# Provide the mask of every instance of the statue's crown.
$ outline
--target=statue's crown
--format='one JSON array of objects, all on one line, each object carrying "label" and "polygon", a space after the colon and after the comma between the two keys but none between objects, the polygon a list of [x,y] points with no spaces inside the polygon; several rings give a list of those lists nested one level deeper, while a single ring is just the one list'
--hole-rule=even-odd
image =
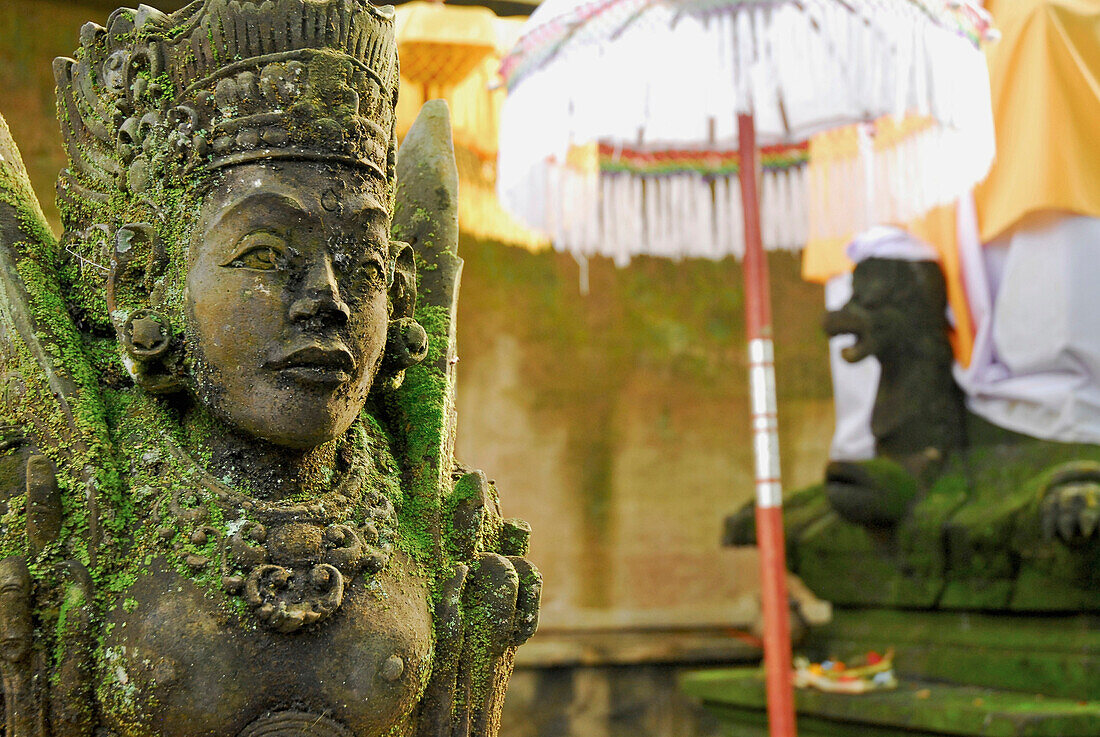
[{"label": "statue's crown", "polygon": [[128,189],[139,195],[156,180],[255,160],[279,158],[331,160],[365,168],[390,181],[394,171],[394,121],[398,79],[393,7],[375,7],[363,0],[200,0],[169,16],[146,6],[112,12],[106,27],[90,23],[83,26],[77,58],[55,60],[59,113],[70,166],[59,182],[59,199],[104,202],[113,190]]}]

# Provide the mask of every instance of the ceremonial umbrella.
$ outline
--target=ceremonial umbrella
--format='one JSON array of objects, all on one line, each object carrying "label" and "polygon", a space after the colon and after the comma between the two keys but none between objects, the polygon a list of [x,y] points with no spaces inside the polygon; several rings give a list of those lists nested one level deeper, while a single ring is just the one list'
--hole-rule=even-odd
[{"label": "ceremonial umbrella", "polygon": [[[743,252],[757,507],[757,535],[761,558],[769,723],[772,736],[794,734],[770,306],[761,230],[763,224],[772,247],[797,246],[814,227],[839,236],[877,222],[901,221],[965,192],[986,174],[994,154],[988,74],[978,43],[991,32],[988,16],[968,0],[545,0],[533,13],[519,42],[500,67],[509,95],[502,114],[497,190],[504,205],[575,255],[606,254],[622,262],[635,254],[719,257]],[[832,128],[860,123],[857,145],[846,155],[837,147],[815,162],[805,141]],[[764,221],[758,191],[757,145],[764,145]]]}]

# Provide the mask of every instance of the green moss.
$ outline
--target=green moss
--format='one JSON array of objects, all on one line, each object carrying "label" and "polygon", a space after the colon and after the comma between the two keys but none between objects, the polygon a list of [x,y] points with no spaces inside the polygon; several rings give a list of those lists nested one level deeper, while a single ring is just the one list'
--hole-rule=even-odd
[{"label": "green moss", "polygon": [[[796,698],[800,733],[833,737],[883,737],[899,735],[982,735],[986,737],[1058,737],[1096,734],[1100,726],[1100,704],[1094,701],[1078,702],[1071,699],[1046,697],[1029,692],[1001,691],[937,683],[907,682],[895,690],[855,696],[823,693],[810,689],[798,691]],[[681,678],[681,688],[717,714],[731,734],[767,734],[752,730],[755,716],[762,717],[767,704],[763,675],[757,668],[713,670],[687,674]]]},{"label": "green moss", "polygon": [[450,316],[444,308],[424,304],[417,309],[416,317],[429,336],[428,356],[424,362],[407,370],[401,389],[385,399],[388,414],[399,424],[397,439],[405,466],[400,521],[402,547],[416,560],[423,564],[435,564],[440,503],[440,455],[444,447],[444,433],[448,431],[450,409],[446,405],[449,394],[448,378],[438,366],[446,363],[446,352],[450,329]]},{"label": "green moss", "polygon": [[[954,455],[895,528],[874,530],[845,522],[832,511],[820,486],[790,497],[785,514],[790,565],[818,595],[839,604],[896,606],[989,611],[1100,611],[1100,547],[1068,544],[1044,531],[1044,503],[1055,479],[1068,468],[1100,465],[1100,446],[1048,442],[1000,431],[972,418],[976,430],[971,447]],[[913,479],[889,474],[891,463],[873,461],[863,465],[879,484],[911,495]]]},{"label": "green moss", "polygon": [[66,651],[66,646],[71,626],[70,618],[72,613],[88,604],[83,592],[76,586],[67,586],[58,611],[55,630],[56,634],[55,645],[53,660],[55,667],[63,661]]},{"label": "green moss", "polygon": [[[16,342],[8,368],[21,370],[25,384],[6,421],[27,424],[58,467],[65,523],[61,535],[31,567],[45,588],[58,585],[55,565],[71,557],[90,565],[94,584],[95,602],[84,602],[68,587],[59,608],[51,642],[56,661],[65,657],[66,640],[79,607],[90,606],[100,615],[117,607],[132,614],[138,606],[134,586],[151,568],[166,567],[201,587],[218,605],[220,614],[242,626],[251,621],[242,598],[222,595],[219,545],[212,536],[204,542],[170,514],[174,496],[196,486],[195,469],[164,452],[169,442],[190,448],[203,445],[197,437],[181,437],[180,424],[168,403],[133,389],[120,356],[105,298],[105,276],[118,223],[153,222],[169,258],[157,292],[164,294],[164,302],[153,306],[168,315],[177,338],[185,326],[183,294],[190,234],[201,199],[193,182],[163,156],[169,143],[155,130],[150,140],[152,188],[140,195],[122,190],[110,192],[106,203],[82,200],[76,191],[63,198],[62,217],[69,231],[63,247],[55,242],[24,181],[0,178],[0,199],[15,203],[34,202],[24,214],[26,241],[12,245],[18,273],[30,296],[29,308],[47,365],[41,368],[31,347]],[[435,586],[448,561],[439,546],[441,497],[450,485],[454,385],[447,364],[453,319],[449,309],[423,303],[416,316],[431,337],[427,362],[406,372],[404,387],[382,400],[387,418],[400,417],[398,426],[364,414],[365,453],[375,461],[366,483],[392,500],[399,516],[398,542]],[[99,629],[97,695],[104,709],[141,735],[145,717],[137,709],[132,675],[144,666],[134,650],[105,646],[113,624]],[[25,499],[17,496],[1,521],[0,548],[14,555],[26,552]],[[494,645],[483,638],[493,607],[472,601],[467,619],[475,659]],[[123,279],[115,298],[120,313],[147,306],[149,286],[138,277],[129,285]],[[210,498],[193,499],[217,531],[226,529],[232,514]],[[68,398],[72,418],[57,401],[43,368],[55,371],[75,387]],[[335,66],[318,70],[316,89],[339,90],[345,81]],[[486,548],[494,546],[501,520],[493,516],[486,529]],[[187,555],[207,557],[213,562],[196,572],[185,564]],[[0,314],[1,327],[14,336],[12,316]],[[98,546],[88,544],[96,526],[103,541]],[[435,263],[419,263],[421,274],[436,271]],[[337,104],[336,115],[350,115],[350,104]],[[489,679],[488,668],[479,660],[472,665]],[[159,454],[159,465],[143,461],[146,454]],[[171,79],[144,77],[167,88]],[[475,689],[482,693],[488,681],[479,681]],[[210,428],[192,427],[200,435]]]}]

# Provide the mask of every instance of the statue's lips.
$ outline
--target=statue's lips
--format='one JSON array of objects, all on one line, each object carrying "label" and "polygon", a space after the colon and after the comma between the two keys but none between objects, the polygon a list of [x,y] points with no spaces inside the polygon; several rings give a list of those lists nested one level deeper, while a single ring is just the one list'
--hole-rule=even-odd
[{"label": "statue's lips", "polygon": [[27,652],[30,635],[24,635],[22,636],[10,636],[0,639],[0,653],[4,654],[5,658],[12,660],[21,658]]},{"label": "statue's lips", "polygon": [[294,350],[265,364],[266,368],[306,383],[325,384],[341,384],[351,379],[355,369],[355,361],[349,350],[341,343],[337,342],[329,345],[313,344]]}]

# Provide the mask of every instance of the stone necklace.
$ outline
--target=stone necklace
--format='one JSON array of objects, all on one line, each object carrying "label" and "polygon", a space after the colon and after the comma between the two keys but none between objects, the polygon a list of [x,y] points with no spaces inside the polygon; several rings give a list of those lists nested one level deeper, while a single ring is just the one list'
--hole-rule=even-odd
[{"label": "stone necklace", "polygon": [[388,497],[368,483],[368,452],[364,446],[362,428],[355,428],[359,435],[340,450],[337,466],[338,479],[331,490],[306,503],[272,502],[248,496],[220,481],[167,436],[164,445],[188,482],[169,489],[161,498],[168,508],[157,515],[163,522],[156,535],[161,545],[170,545],[176,557],[200,580],[215,574],[214,582],[230,596],[241,597],[259,621],[277,632],[289,633],[327,619],[342,603],[346,586],[360,571],[370,576],[383,570],[391,555],[396,529],[396,513]]}]

